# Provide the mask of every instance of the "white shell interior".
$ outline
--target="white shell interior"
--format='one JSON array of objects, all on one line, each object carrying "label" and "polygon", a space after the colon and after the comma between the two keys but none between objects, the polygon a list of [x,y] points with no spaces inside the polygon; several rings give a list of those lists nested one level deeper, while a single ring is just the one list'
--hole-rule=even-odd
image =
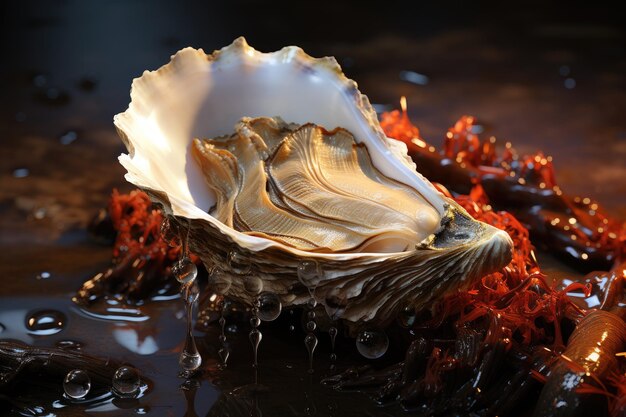
[{"label": "white shell interior", "polygon": [[445,201],[430,183],[416,172],[403,143],[386,138],[366,97],[359,93],[354,82],[344,77],[334,58],[313,59],[296,47],[287,47],[273,53],[261,53],[248,46],[242,37],[212,56],[200,50],[185,48],[172,57],[171,62],[157,71],[145,73],[133,83],[128,111],[115,116],[114,123],[133,148],[130,154],[123,154],[118,158],[128,172],[125,179],[137,186],[165,192],[169,197],[174,215],[207,220],[234,237],[244,246],[260,249],[277,243],[237,232],[219,223],[207,213],[215,200],[189,150],[193,137],[208,138],[232,133],[235,124],[241,117],[279,116],[286,121],[301,124],[312,122],[328,129],[343,127],[350,131],[359,142],[365,143],[376,167],[387,176],[414,187],[442,214]]}]

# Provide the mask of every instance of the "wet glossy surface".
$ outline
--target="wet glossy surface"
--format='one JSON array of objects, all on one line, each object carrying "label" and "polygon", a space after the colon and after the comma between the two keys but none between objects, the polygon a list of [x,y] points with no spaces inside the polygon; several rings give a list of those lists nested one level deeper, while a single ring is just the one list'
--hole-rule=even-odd
[{"label": "wet glossy surface", "polygon": [[[195,331],[198,348],[203,355],[204,378],[196,383],[180,379],[178,359],[186,337],[183,301],[176,298],[129,309],[115,299],[103,300],[96,314],[82,311],[70,299],[84,280],[107,267],[111,248],[94,243],[84,230],[92,217],[105,205],[113,187],[129,190],[116,157],[124,150],[112,126],[112,115],[126,108],[131,79],[166,62],[168,56],[185,45],[201,47],[208,51],[228,44],[242,34],[258,49],[269,52],[286,44],[298,44],[314,56],[335,55],[346,72],[381,110],[395,107],[400,95],[407,95],[410,114],[428,141],[439,146],[446,130],[461,114],[475,114],[485,134],[512,141],[521,154],[541,149],[553,156],[559,185],[569,194],[594,197],[618,218],[626,218],[626,118],[626,35],[612,11],[545,9],[539,18],[534,10],[507,11],[505,25],[495,4],[488,13],[452,5],[446,9],[429,6],[418,14],[406,13],[398,3],[378,10],[319,3],[324,10],[334,10],[318,36],[311,35],[320,21],[302,10],[258,6],[252,2],[233,2],[227,6],[177,6],[173,3],[148,6],[147,2],[89,4],[77,1],[40,4],[15,2],[1,6],[11,17],[3,27],[0,118],[0,339],[17,339],[36,346],[78,346],[85,352],[131,364],[155,384],[145,395],[130,402],[104,402],[89,411],[101,416],[137,414],[181,416],[194,409],[197,415],[220,415],[221,406],[249,415],[385,416],[398,414],[398,410],[377,407],[360,395],[333,392],[317,383],[331,365],[331,337],[319,329],[319,317],[299,319],[284,311],[276,321],[260,324],[259,380],[269,391],[255,397],[245,387],[255,379],[249,323],[225,317],[224,334],[228,349],[228,367],[218,372],[221,328],[215,317],[206,334]],[[59,311],[64,317],[60,331],[49,334],[34,334],[28,318],[40,311]],[[354,345],[337,337],[337,368],[363,360]],[[316,326],[315,373],[309,375],[305,325],[311,320]],[[542,258],[543,269],[554,277],[578,278],[580,274],[550,258]],[[79,415],[82,406],[76,404],[63,408],[64,415]],[[299,28],[282,24],[277,16],[300,22]],[[45,326],[56,322],[57,316],[47,316]],[[254,16],[241,10],[254,7]],[[347,25],[345,14],[355,16]]]}]

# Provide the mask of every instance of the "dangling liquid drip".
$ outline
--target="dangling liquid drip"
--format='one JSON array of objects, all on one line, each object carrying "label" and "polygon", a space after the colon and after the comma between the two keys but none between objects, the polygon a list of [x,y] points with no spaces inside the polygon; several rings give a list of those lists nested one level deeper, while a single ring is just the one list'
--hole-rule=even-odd
[{"label": "dangling liquid drip", "polygon": [[330,336],[331,342],[331,352],[330,356],[331,364],[330,366],[332,370],[333,369],[335,368],[335,364],[337,357],[335,351],[335,344],[336,338],[338,331],[336,327],[332,326],[328,331]]},{"label": "dangling liquid drip", "polygon": [[258,368],[258,348],[260,343],[262,339],[262,334],[258,328],[260,324],[260,320],[258,316],[260,302],[257,296],[255,300],[254,305],[252,311],[252,316],[250,322],[252,328],[249,334],[249,338],[253,348],[253,366],[255,370],[255,383],[258,384],[258,379],[259,375]]},{"label": "dangling liquid drip", "polygon": [[193,315],[194,307],[199,295],[199,289],[196,280],[198,269],[189,257],[188,244],[189,227],[188,226],[185,236],[181,236],[181,258],[176,262],[172,268],[172,272],[176,278],[182,285],[181,292],[185,305],[187,327],[185,343],[178,362],[183,369],[183,376],[188,376],[200,367],[202,359],[198,351],[193,333]]},{"label": "dangling liquid drip", "polygon": [[322,273],[320,265],[315,260],[305,260],[300,263],[297,273],[300,281],[308,289],[310,297],[307,303],[307,318],[308,320],[306,324],[307,335],[305,336],[304,343],[309,356],[309,373],[313,373],[313,362],[314,352],[318,343],[318,339],[314,332],[315,332],[317,325],[315,321],[316,314],[314,310],[317,304],[314,294],[317,284],[322,277]]},{"label": "dangling liquid drip", "polygon": [[220,317],[219,322],[221,329],[221,333],[219,339],[222,345],[218,352],[221,361],[220,368],[226,368],[230,352],[227,343],[225,332],[225,327],[226,321],[225,316],[226,304],[226,300],[223,300],[220,304]]}]

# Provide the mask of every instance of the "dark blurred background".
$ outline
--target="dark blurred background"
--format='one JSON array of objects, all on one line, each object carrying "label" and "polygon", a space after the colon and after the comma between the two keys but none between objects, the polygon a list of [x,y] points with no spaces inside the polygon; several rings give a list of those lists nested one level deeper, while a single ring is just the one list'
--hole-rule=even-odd
[{"label": "dark blurred background", "polygon": [[112,126],[112,116],[128,107],[131,79],[166,63],[170,55],[186,45],[213,51],[243,34],[256,49],[269,52],[285,45],[300,45],[312,56],[335,55],[345,71],[380,110],[396,108],[400,95],[408,96],[409,112],[428,142],[439,145],[448,126],[464,114],[476,115],[486,135],[495,135],[501,142],[510,141],[523,153],[541,149],[554,157],[560,187],[570,194],[587,195],[598,199],[615,215],[626,218],[626,38],[624,11],[601,3],[497,2],[360,2],[316,1],[280,3],[261,1],[187,2],[135,0],[125,1],[52,0],[48,1],[6,1],[2,3],[2,40],[0,118],[0,245],[41,244],[81,242],[81,231],[97,208],[105,205],[112,187],[128,189],[116,157],[124,150]]}]

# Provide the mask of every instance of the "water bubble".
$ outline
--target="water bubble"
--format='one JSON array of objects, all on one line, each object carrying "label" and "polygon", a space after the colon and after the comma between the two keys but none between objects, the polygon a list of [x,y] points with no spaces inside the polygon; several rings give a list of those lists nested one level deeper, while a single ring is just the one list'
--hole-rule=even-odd
[{"label": "water bubble", "polygon": [[372,330],[374,331],[363,331],[359,333],[356,339],[356,346],[360,354],[369,359],[375,359],[379,358],[385,354],[389,345],[389,340],[387,336],[384,332]]},{"label": "water bubble", "polygon": [[140,385],[140,377],[138,371],[134,368],[130,366],[120,366],[115,372],[112,381],[112,386],[115,392],[124,396],[134,396],[139,391]]},{"label": "water bubble", "polygon": [[315,288],[322,275],[321,267],[317,261],[313,260],[302,260],[299,264],[297,270],[297,275],[300,282],[308,288]]},{"label": "water bubble", "polygon": [[263,288],[263,282],[259,276],[253,275],[248,275],[244,277],[243,284],[244,288],[248,293],[252,295],[256,295],[260,294]]},{"label": "water bubble", "polygon": [[282,305],[279,297],[275,293],[269,292],[264,292],[259,295],[258,299],[260,303],[259,307],[258,316],[261,320],[266,321],[272,321],[276,319],[280,314],[282,310]]},{"label": "water bubble", "polygon": [[235,250],[231,250],[228,254],[227,262],[231,270],[237,274],[242,275],[246,275],[250,273],[251,269],[251,264],[248,258],[239,252]]},{"label": "water bubble", "polygon": [[31,334],[38,335],[51,335],[60,332],[65,326],[67,319],[65,315],[61,312],[56,310],[39,310],[33,312],[26,317],[26,327]]},{"label": "water bubble", "polygon": [[63,384],[63,388],[66,395],[71,398],[75,399],[79,399],[85,397],[89,392],[91,388],[91,381],[89,375],[83,370],[79,369],[75,369],[67,373],[64,379]]},{"label": "water bubble", "polygon": [[45,271],[38,274],[37,273],[36,279],[39,280],[43,280],[48,279],[52,276],[51,275],[49,272]]},{"label": "water bubble", "polygon": [[409,305],[401,309],[397,317],[397,319],[400,325],[405,328],[409,328],[413,326],[415,322],[416,318],[416,313],[414,307]]},{"label": "water bubble", "polygon": [[196,266],[191,259],[187,257],[183,257],[174,264],[171,269],[173,274],[180,283],[185,284],[193,281],[197,278],[198,271]]},{"label": "water bubble", "polygon": [[209,287],[216,293],[222,295],[226,294],[229,290],[232,284],[232,275],[224,270],[217,266],[213,266],[209,273]]}]

